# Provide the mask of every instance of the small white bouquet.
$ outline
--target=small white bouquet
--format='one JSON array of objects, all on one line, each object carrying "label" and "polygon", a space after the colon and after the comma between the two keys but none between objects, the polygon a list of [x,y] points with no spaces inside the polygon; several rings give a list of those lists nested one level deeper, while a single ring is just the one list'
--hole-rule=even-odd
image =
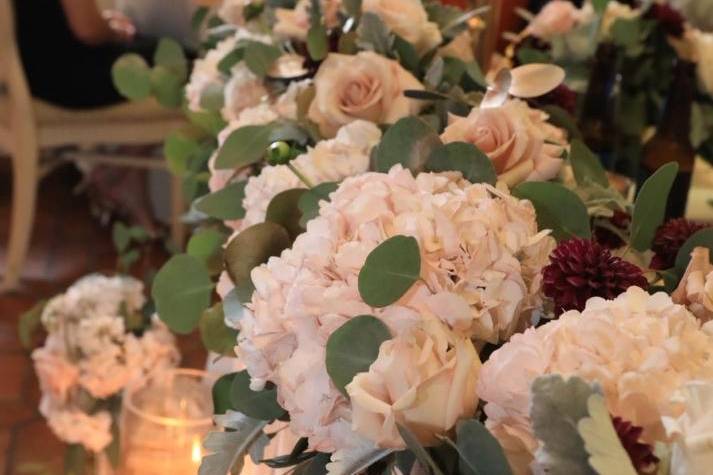
[{"label": "small white bouquet", "polygon": [[142,283],[134,278],[121,276],[110,277],[94,274],[80,279],[65,292],[51,299],[42,311],[41,322],[48,334],[44,345],[33,351],[32,357],[42,393],[40,411],[57,437],[64,441],[97,455],[110,448],[113,442],[121,394],[129,382],[150,372],[176,366],[180,358],[173,336],[159,319],[142,313],[145,302]]}]

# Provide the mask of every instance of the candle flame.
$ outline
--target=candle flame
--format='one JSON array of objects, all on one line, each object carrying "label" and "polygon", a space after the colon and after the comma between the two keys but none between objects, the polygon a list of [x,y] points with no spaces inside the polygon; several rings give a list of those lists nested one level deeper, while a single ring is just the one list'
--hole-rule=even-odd
[{"label": "candle flame", "polygon": [[193,439],[192,448],[192,452],[191,457],[193,462],[197,464],[201,462],[202,456],[201,443],[200,439],[196,437],[196,438]]}]

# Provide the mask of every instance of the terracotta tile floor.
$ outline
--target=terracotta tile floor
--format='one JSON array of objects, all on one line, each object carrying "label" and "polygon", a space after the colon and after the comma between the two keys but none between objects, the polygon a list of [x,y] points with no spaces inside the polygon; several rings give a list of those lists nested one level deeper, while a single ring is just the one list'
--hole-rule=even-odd
[{"label": "terracotta tile floor", "polygon": [[[19,315],[40,299],[50,297],[84,274],[97,271],[113,271],[115,256],[108,227],[103,229],[90,215],[86,197],[71,192],[79,177],[72,167],[65,167],[54,172],[41,183],[36,222],[28,260],[23,271],[23,286],[18,292],[0,295],[0,475],[22,475],[38,473],[58,475],[63,473],[63,447],[47,427],[36,409],[39,397],[37,384],[28,354],[20,345],[17,336],[17,320]],[[11,181],[8,160],[0,157],[0,276],[3,272],[10,214]],[[200,367],[205,360],[198,338],[188,336],[180,340],[186,366]],[[166,256],[154,254],[153,262],[159,263]]]}]

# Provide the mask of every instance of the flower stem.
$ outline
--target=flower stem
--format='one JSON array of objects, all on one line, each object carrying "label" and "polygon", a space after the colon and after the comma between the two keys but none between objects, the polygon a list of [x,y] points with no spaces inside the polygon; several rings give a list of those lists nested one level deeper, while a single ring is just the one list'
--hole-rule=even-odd
[{"label": "flower stem", "polygon": [[300,172],[292,163],[288,162],[286,165],[305,185],[308,189],[312,189],[314,186],[309,179]]}]

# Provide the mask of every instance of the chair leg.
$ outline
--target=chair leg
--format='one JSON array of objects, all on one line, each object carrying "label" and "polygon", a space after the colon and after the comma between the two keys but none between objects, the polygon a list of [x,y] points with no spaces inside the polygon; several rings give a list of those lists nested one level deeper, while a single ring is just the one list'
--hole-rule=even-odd
[{"label": "chair leg", "polygon": [[0,290],[10,290],[18,287],[23,267],[28,251],[31,239],[34,220],[39,168],[39,151],[34,140],[17,140],[12,157],[13,185],[12,209],[8,249],[7,249],[5,273]]},{"label": "chair leg", "polygon": [[173,243],[178,249],[182,249],[185,237],[185,226],[181,219],[183,214],[185,211],[185,206],[182,188],[182,180],[178,177],[172,174],[171,177],[171,236]]}]

